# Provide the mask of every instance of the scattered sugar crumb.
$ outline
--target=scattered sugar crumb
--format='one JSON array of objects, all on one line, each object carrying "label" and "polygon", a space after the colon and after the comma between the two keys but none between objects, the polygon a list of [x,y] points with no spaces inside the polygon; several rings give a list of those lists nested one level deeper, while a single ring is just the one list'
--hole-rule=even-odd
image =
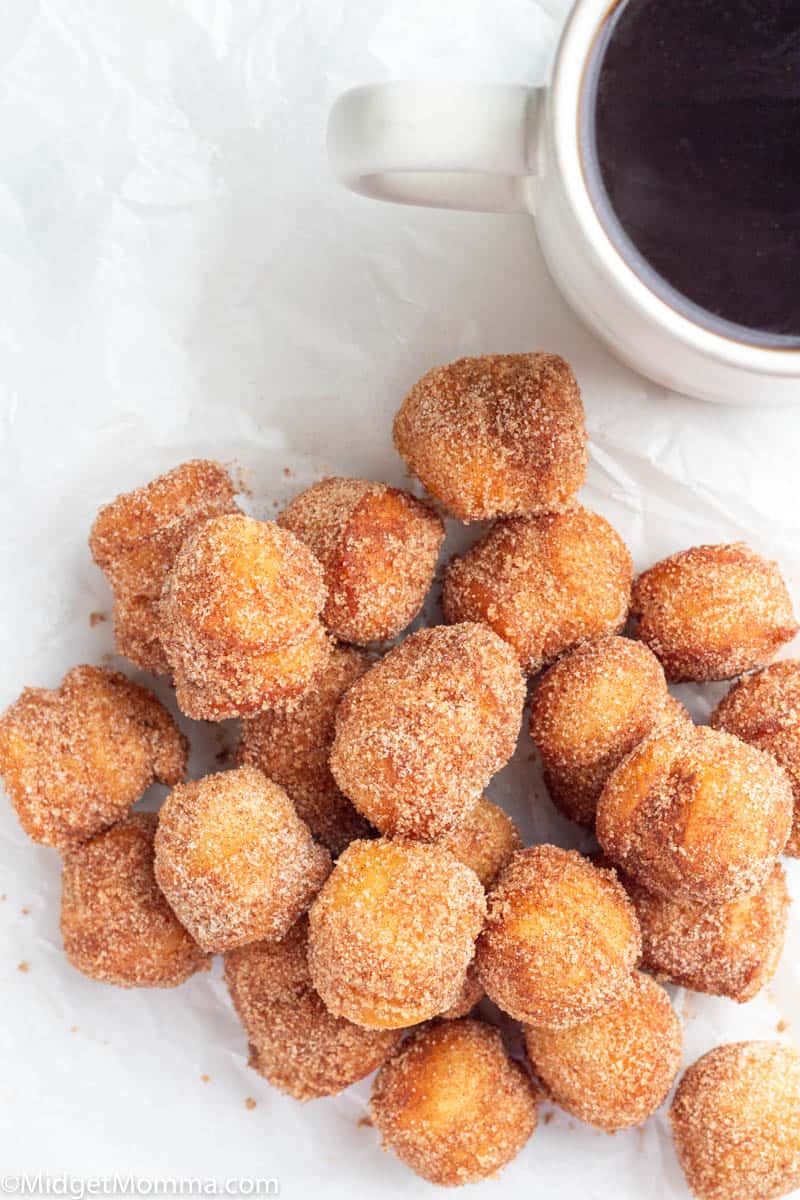
[{"label": "scattered sugar crumb", "polygon": [[777,1033],[781,1033],[785,1032],[788,1028],[788,1022],[784,1019],[780,1019],[777,1023],[775,1028]]},{"label": "scattered sugar crumb", "polygon": [[210,1075],[206,1074],[201,1074],[200,1078],[203,1083],[208,1083],[212,1080],[211,1079]]},{"label": "scattered sugar crumb", "polygon": [[22,915],[29,915],[30,911],[29,907],[25,906],[20,909]]},{"label": "scattered sugar crumb", "polygon": [[543,1124],[548,1125],[553,1119],[554,1115],[552,1111],[549,1111],[544,1114],[543,1120]]},{"label": "scattered sugar crumb", "polygon": [[30,968],[27,961],[23,961],[18,964],[18,970],[22,973],[28,973]]},{"label": "scattered sugar crumb", "polygon": [[283,468],[283,474],[285,478],[291,478],[293,475],[293,470],[287,466]]},{"label": "scattered sugar crumb", "polygon": [[78,1032],[79,1030],[79,1026],[77,1025],[72,1025],[69,1030],[70,1033],[74,1034]]},{"label": "scattered sugar crumb", "polygon": [[247,1110],[251,1111],[255,1109],[257,1105],[256,1100],[252,1097],[247,1097],[244,1102]]},{"label": "scattered sugar crumb", "polygon": [[92,611],[89,616],[89,623],[91,627],[93,627],[108,620],[108,614],[100,611]]},{"label": "scattered sugar crumb", "polygon": [[370,1117],[365,1115],[360,1118],[357,1123],[357,1127],[367,1127],[371,1128],[373,1126],[373,1122]]}]

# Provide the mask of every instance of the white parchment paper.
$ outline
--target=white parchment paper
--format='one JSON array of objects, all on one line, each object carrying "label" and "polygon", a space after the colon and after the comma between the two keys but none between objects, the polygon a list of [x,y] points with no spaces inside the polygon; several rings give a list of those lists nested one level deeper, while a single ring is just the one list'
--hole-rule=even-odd
[{"label": "white parchment paper", "polygon": [[[190,456],[211,455],[240,464],[253,490],[254,511],[264,516],[321,473],[348,473],[404,482],[390,439],[391,417],[407,388],[429,366],[466,354],[545,348],[567,356],[583,384],[593,461],[584,499],[619,527],[640,566],[691,543],[742,538],[780,560],[800,603],[800,522],[797,499],[800,412],[726,410],[665,393],[616,363],[568,312],[544,269],[530,220],[391,208],[355,198],[333,184],[323,155],[328,104],[344,86],[390,76],[536,82],[544,80],[567,3],[557,0],[11,0],[0,20],[0,529],[0,704],[10,703],[24,684],[53,685],[77,661],[99,662],[112,650],[110,624],[88,619],[111,608],[107,587],[89,559],[85,537],[98,504]],[[130,992],[97,986],[70,969],[59,948],[59,858],[25,840],[5,803],[0,804],[0,975],[5,1006],[0,1029],[0,1172],[68,1171],[77,1179],[131,1171],[143,1177],[278,1178],[284,1196],[423,1196],[436,1192],[378,1149],[374,1131],[362,1125],[367,1083],[334,1101],[297,1105],[246,1068],[244,1042],[217,971],[171,992]],[[473,1189],[471,1196],[684,1197],[663,1116],[639,1130],[608,1137],[551,1109],[552,1117],[500,1179]],[[800,1027],[797,968],[800,920],[794,915],[783,963],[770,990],[746,1006],[674,991],[674,1003],[685,1021],[687,1063],[720,1040],[791,1035]],[[575,843],[575,831],[553,812],[524,743],[490,791],[515,813],[528,839]],[[192,771],[208,770],[221,743],[185,720],[194,748]],[[697,688],[682,691],[699,719],[710,707]]]}]

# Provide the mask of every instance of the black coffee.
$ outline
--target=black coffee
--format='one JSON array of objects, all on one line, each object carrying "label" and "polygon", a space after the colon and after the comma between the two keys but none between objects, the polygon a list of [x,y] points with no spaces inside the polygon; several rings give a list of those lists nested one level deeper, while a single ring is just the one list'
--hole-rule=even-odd
[{"label": "black coffee", "polygon": [[609,235],[632,266],[663,298],[705,325],[755,343],[800,345],[800,0],[624,0],[613,10],[600,34],[587,76],[582,112],[582,148],[591,190]]}]

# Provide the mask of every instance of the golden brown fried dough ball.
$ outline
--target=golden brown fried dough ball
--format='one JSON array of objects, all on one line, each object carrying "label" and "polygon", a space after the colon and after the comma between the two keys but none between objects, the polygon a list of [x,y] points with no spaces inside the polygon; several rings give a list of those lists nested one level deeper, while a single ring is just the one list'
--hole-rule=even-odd
[{"label": "golden brown fried dough ball", "polygon": [[336,1094],[379,1067],[397,1047],[404,1032],[397,1030],[368,1030],[329,1013],[312,984],[307,959],[308,924],[303,916],[280,942],[258,942],[228,952],[225,956],[225,979],[236,1010],[249,1041],[250,1065],[274,1086],[301,1101]]},{"label": "golden brown fried dough ball", "polygon": [[642,886],[656,894],[713,906],[762,887],[787,839],[792,816],[792,795],[788,777],[770,756],[725,733],[685,723],[659,730],[635,749],[610,776],[599,801],[596,826],[597,837],[607,856]]},{"label": "golden brown fried dough ball", "polygon": [[679,1070],[682,1050],[682,1027],[665,991],[648,976],[634,970],[624,983],[611,1004],[587,1021],[567,1029],[549,1030],[527,1026],[524,1035],[531,1066],[554,1102],[579,1119],[610,1132],[641,1124],[663,1103]]},{"label": "golden brown fried dough ball", "polygon": [[328,661],[302,696],[242,722],[239,762],[257,767],[287,792],[299,815],[309,826],[313,835],[334,854],[340,853],[351,840],[369,836],[370,826],[338,788],[329,768],[330,751],[333,741],[336,709],[346,690],[370,668],[372,661],[366,653],[353,647],[338,646],[333,649]]},{"label": "golden brown fried dough ball", "polygon": [[352,842],[340,857],[310,912],[309,961],[313,983],[331,1012],[371,1029],[398,1028],[425,1021],[452,1006],[460,996],[485,912],[484,892],[475,874],[439,845],[382,840]]},{"label": "golden brown fried dough ball", "polygon": [[538,1095],[522,1067],[507,1056],[498,1030],[480,1021],[466,1018],[430,1026],[414,1033],[384,1065],[376,1078],[371,1099],[371,1113],[386,1150],[390,1150],[420,1176],[438,1185],[457,1186],[490,1178],[516,1156],[536,1129]]},{"label": "golden brown fried dough ball", "polygon": [[416,617],[430,588],[444,536],[444,526],[438,515],[427,505],[409,493],[384,484],[349,478],[326,478],[298,495],[277,518],[279,525],[295,534],[312,551],[324,568],[328,596],[322,620],[337,638],[360,645],[395,637]]},{"label": "golden brown fried dough ball", "polygon": [[511,758],[519,731],[526,688],[512,650],[484,625],[465,624],[425,629],[413,634],[390,652],[348,690],[339,707],[330,764],[335,781],[368,821],[384,834],[432,840],[457,827],[469,815],[490,779]]},{"label": "golden brown fried dough ball", "polygon": [[684,1072],[669,1113],[678,1157],[691,1190],[698,1200],[768,1200],[788,1194],[800,1186],[800,1056],[794,1048],[780,1042],[754,1041],[721,1045],[703,1056]]},{"label": "golden brown fried dough ball", "polygon": [[443,597],[444,614],[448,621],[482,621],[513,646],[526,673],[534,672],[590,638],[619,632],[626,621],[632,576],[632,564],[627,548],[612,527],[599,515],[579,506],[563,514],[498,522],[461,557],[453,557],[446,570]]},{"label": "golden brown fried dough ball", "polygon": [[578,853],[549,845],[538,845],[516,853],[488,897],[488,919],[477,945],[476,960],[479,976],[489,998],[516,1020],[550,1029],[563,1029],[589,1019],[612,1002],[640,955],[639,929],[634,910],[613,871],[599,869]]},{"label": "golden brown fried dough ball", "polygon": [[18,700],[0,717],[0,773],[23,830],[35,841],[64,850],[119,821],[155,780],[172,786],[184,777],[189,745],[155,695],[116,672],[91,666],[80,666],[70,669],[58,689],[26,688]]},{"label": "golden brown fried dough ball", "polygon": [[144,486],[119,496],[100,510],[91,530],[89,542],[93,558],[106,575],[115,595],[115,633],[119,650],[143,669],[163,674],[170,670],[158,638],[158,604],[164,581],[184,540],[204,521],[214,516],[237,511],[232,480],[221,464],[208,460],[193,460],[177,467]]},{"label": "golden brown fried dough ball", "polygon": [[725,679],[769,662],[779,648],[799,631],[788,592],[777,564],[769,562],[742,543],[697,546],[664,559],[639,576],[633,587],[631,613],[638,618],[637,636],[654,650],[670,681],[701,681]]},{"label": "golden brown fried dough ball", "polygon": [[710,907],[672,897],[655,896],[628,879],[623,880],[637,913],[642,935],[642,965],[663,980],[701,992],[728,997],[740,1003],[750,1000],[769,982],[777,968],[783,948],[790,901],[782,868],[776,863],[765,884],[756,892]]},{"label": "golden brown fried dough ball", "polygon": [[329,852],[316,844],[284,791],[253,767],[246,766],[182,784],[171,792],[161,810],[156,842],[156,878],[173,909],[201,946],[209,952],[221,952],[262,939],[280,940],[309,905],[331,869]]},{"label": "golden brown fried dough ball", "polygon": [[156,884],[153,866],[153,844],[158,818],[154,813],[135,813],[68,852],[64,858],[62,881],[61,930],[66,956],[77,970],[96,981],[127,987],[174,987],[199,970],[209,969],[210,961],[176,917]]},{"label": "golden brown fried dough ball", "polygon": [[460,993],[455,1002],[438,1015],[439,1019],[450,1020],[457,1019],[468,1015],[477,1004],[484,998],[485,994],[478,975],[474,959],[469,967]]},{"label": "golden brown fried dough ball", "polygon": [[776,663],[734,685],[712,714],[710,724],[715,728],[724,730],[758,748],[771,754],[785,770],[791,782],[794,799],[793,826],[783,853],[800,857],[800,660],[788,660]]},{"label": "golden brown fried dough ball", "polygon": [[440,844],[476,873],[485,888],[489,888],[517,850],[522,849],[522,842],[514,821],[502,808],[483,796],[459,826],[440,840]]},{"label": "golden brown fried dough ball", "polygon": [[165,586],[162,602],[162,643],[174,673],[178,704],[187,715],[199,719],[218,720],[252,714],[301,694],[326,662],[331,649],[319,617],[327,595],[320,565],[306,547],[290,533],[271,523],[259,522],[239,513],[208,520],[183,544]]},{"label": "golden brown fried dough ball", "polygon": [[538,353],[465,358],[429,371],[409,392],[394,421],[394,441],[409,469],[454,516],[466,521],[564,510],[584,482],[587,462],[587,443],[584,412],[577,383],[569,365],[560,356]]},{"label": "golden brown fried dough ball", "polygon": [[154,674],[170,675],[170,666],[161,642],[161,617],[160,600],[130,593],[120,593],[115,600],[113,608],[114,633],[118,652],[142,669]]},{"label": "golden brown fried dough ball", "polygon": [[530,734],[540,753],[548,792],[556,805],[569,819],[593,826],[599,796],[609,775],[624,757],[665,719],[669,698],[662,668],[647,646],[621,637],[609,636],[583,644],[555,664],[542,677],[531,699]]}]

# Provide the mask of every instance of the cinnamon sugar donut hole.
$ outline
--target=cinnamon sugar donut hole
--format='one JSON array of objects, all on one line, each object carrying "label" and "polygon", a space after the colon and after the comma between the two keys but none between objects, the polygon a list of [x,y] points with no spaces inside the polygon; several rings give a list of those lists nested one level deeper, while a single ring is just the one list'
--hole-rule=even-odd
[{"label": "cinnamon sugar donut hole", "polygon": [[174,785],[184,777],[189,746],[170,715],[151,692],[112,670],[84,665],[71,668],[57,689],[26,688],[17,701],[0,716],[0,773],[23,830],[35,841],[64,851],[119,821],[154,781]]},{"label": "cinnamon sugar donut hole", "polygon": [[588,639],[621,631],[627,616],[633,570],[630,554],[619,536],[603,517],[577,505],[567,513],[496,522],[464,555],[452,558],[445,572],[443,607],[446,621],[483,621],[514,648],[524,671],[532,674]]},{"label": "cinnamon sugar donut hole", "polygon": [[466,1018],[430,1026],[415,1032],[381,1068],[374,1085],[370,1105],[372,1119],[382,1138],[384,1149],[392,1151],[417,1174],[435,1184],[455,1187],[492,1177],[518,1154],[537,1126],[538,1095],[523,1068],[507,1056],[499,1031],[483,1022]]},{"label": "cinnamon sugar donut hole", "polygon": [[639,576],[632,590],[631,614],[639,619],[636,636],[649,645],[662,663],[669,681],[702,681],[726,679],[769,662],[780,647],[796,635],[798,628],[786,586],[776,563],[767,561],[743,543],[697,546],[664,559]]},{"label": "cinnamon sugar donut hole", "polygon": [[554,803],[569,819],[593,826],[599,796],[609,775],[624,757],[664,720],[669,698],[664,673],[657,659],[645,645],[621,637],[609,636],[585,643],[561,659],[542,676],[531,698],[530,734],[540,753],[546,786]]},{"label": "cinnamon sugar donut hole", "polygon": [[488,917],[477,946],[476,961],[479,977],[489,998],[515,1020],[549,1029],[564,1029],[589,1019],[612,1003],[637,960],[641,949],[638,925],[633,907],[613,872],[598,868],[578,853],[550,845],[537,845],[516,853],[488,897]]},{"label": "cinnamon sugar donut hole", "polygon": [[315,555],[324,568],[328,597],[321,617],[330,631],[339,639],[361,645],[392,638],[406,628],[419,612],[431,584],[445,533],[443,523],[431,507],[404,491],[384,484],[349,478],[326,478],[299,494],[276,519],[279,525],[296,535]]},{"label": "cinnamon sugar donut hole", "polygon": [[784,944],[790,900],[782,867],[776,863],[763,886],[753,893],[710,907],[677,898],[653,895],[626,877],[622,881],[635,907],[642,934],[642,966],[664,981],[704,993],[727,997],[739,1003],[747,1002],[767,985],[778,967]]},{"label": "cinnamon sugar donut hole", "polygon": [[334,734],[336,708],[347,689],[369,669],[373,662],[366,653],[354,647],[336,646],[312,685],[300,697],[243,721],[238,756],[240,764],[256,766],[287,792],[302,820],[307,823],[313,835],[335,855],[341,852],[350,841],[370,835],[370,826],[338,788],[330,771],[329,760]]},{"label": "cinnamon sugar donut hole", "polygon": [[676,1151],[690,1189],[698,1200],[769,1200],[786,1195],[800,1187],[800,1056],[793,1047],[776,1041],[751,1041],[720,1045],[697,1060],[683,1075],[669,1113]]},{"label": "cinnamon sugar donut hole", "polygon": [[736,683],[713,711],[710,720],[712,727],[726,731],[755,747],[771,754],[786,772],[791,782],[794,800],[793,826],[783,853],[800,858],[800,660],[785,660],[774,664]]},{"label": "cinnamon sugar donut hole", "polygon": [[526,1026],[525,1044],[534,1072],[553,1101],[575,1117],[610,1133],[642,1124],[662,1105],[677,1075],[681,1063],[682,1033],[680,1022],[665,991],[647,975],[635,970],[622,984],[612,1003],[587,1021],[566,1029],[550,1030]]},{"label": "cinnamon sugar donut hole", "polygon": [[331,771],[339,786],[368,821],[386,835],[433,840],[454,829],[469,816],[489,780],[513,755],[521,721],[526,688],[512,650],[484,625],[464,624],[419,630],[393,649],[347,691],[337,711],[335,738],[330,759]]},{"label": "cinnamon sugar donut hole", "polygon": [[351,842],[339,859],[310,911],[309,962],[313,983],[331,1013],[372,1029],[394,1029],[425,1021],[452,1006],[459,999],[485,913],[485,895],[476,874],[437,844],[380,840]]},{"label": "cinnamon sugar donut hole", "polygon": [[62,879],[61,930],[65,952],[72,966],[91,979],[124,987],[174,987],[199,970],[207,970],[211,963],[173,913],[157,885],[153,868],[153,845],[158,817],[151,813],[136,813],[69,851],[64,857]]},{"label": "cinnamon sugar donut hole", "polygon": [[230,477],[221,464],[211,460],[194,460],[180,465],[143,486],[122,495],[100,509],[91,530],[89,544],[93,559],[107,577],[115,596],[114,621],[118,650],[143,669],[157,673],[168,673],[169,667],[158,637],[159,616],[158,605],[164,581],[184,540],[208,518],[238,510]]},{"label": "cinnamon sugar donut hole", "polygon": [[179,785],[168,797],[161,810],[155,845],[156,880],[178,916],[206,952],[218,953],[262,939],[280,940],[313,900],[331,868],[329,852],[316,844],[284,791],[253,767],[246,766]]},{"label": "cinnamon sugar donut hole", "polygon": [[483,796],[460,825],[454,830],[440,839],[438,843],[475,872],[485,888],[489,889],[516,851],[522,848],[522,842],[517,828],[511,817],[500,807]]},{"label": "cinnamon sugar donut hole", "polygon": [[414,385],[394,420],[394,442],[409,469],[454,516],[466,521],[564,510],[584,482],[588,455],[584,412],[578,386],[569,364],[555,354],[539,353],[467,357],[429,371]]},{"label": "cinnamon sugar donut hole", "polygon": [[460,994],[452,1005],[438,1015],[439,1019],[448,1020],[457,1019],[468,1015],[485,996],[484,991],[477,973],[477,969],[473,960],[468,969]]},{"label": "cinnamon sugar donut hole", "polygon": [[178,704],[187,715],[199,719],[216,720],[249,715],[302,694],[329,657],[330,646],[319,617],[326,597],[322,568],[302,542],[273,523],[259,522],[242,514],[233,514],[207,521],[182,546],[165,584],[161,607],[163,647],[174,673]]},{"label": "cinnamon sugar donut hole", "polygon": [[280,942],[258,942],[229,951],[225,956],[225,981],[249,1042],[249,1065],[276,1087],[301,1101],[337,1094],[379,1067],[398,1046],[404,1032],[400,1030],[368,1030],[329,1013],[312,984],[307,959],[308,922],[302,916]]},{"label": "cinnamon sugar donut hole", "polygon": [[657,731],[637,747],[610,775],[599,801],[596,825],[597,838],[608,857],[643,887],[656,894],[713,906],[754,891],[764,884],[788,837],[792,813],[792,793],[788,778],[772,757],[728,734],[686,723]]},{"label": "cinnamon sugar donut hole", "polygon": [[113,607],[113,619],[115,640],[117,651],[143,670],[153,674],[170,675],[170,667],[161,640],[161,615],[160,600],[132,593],[121,593],[116,596]]}]

